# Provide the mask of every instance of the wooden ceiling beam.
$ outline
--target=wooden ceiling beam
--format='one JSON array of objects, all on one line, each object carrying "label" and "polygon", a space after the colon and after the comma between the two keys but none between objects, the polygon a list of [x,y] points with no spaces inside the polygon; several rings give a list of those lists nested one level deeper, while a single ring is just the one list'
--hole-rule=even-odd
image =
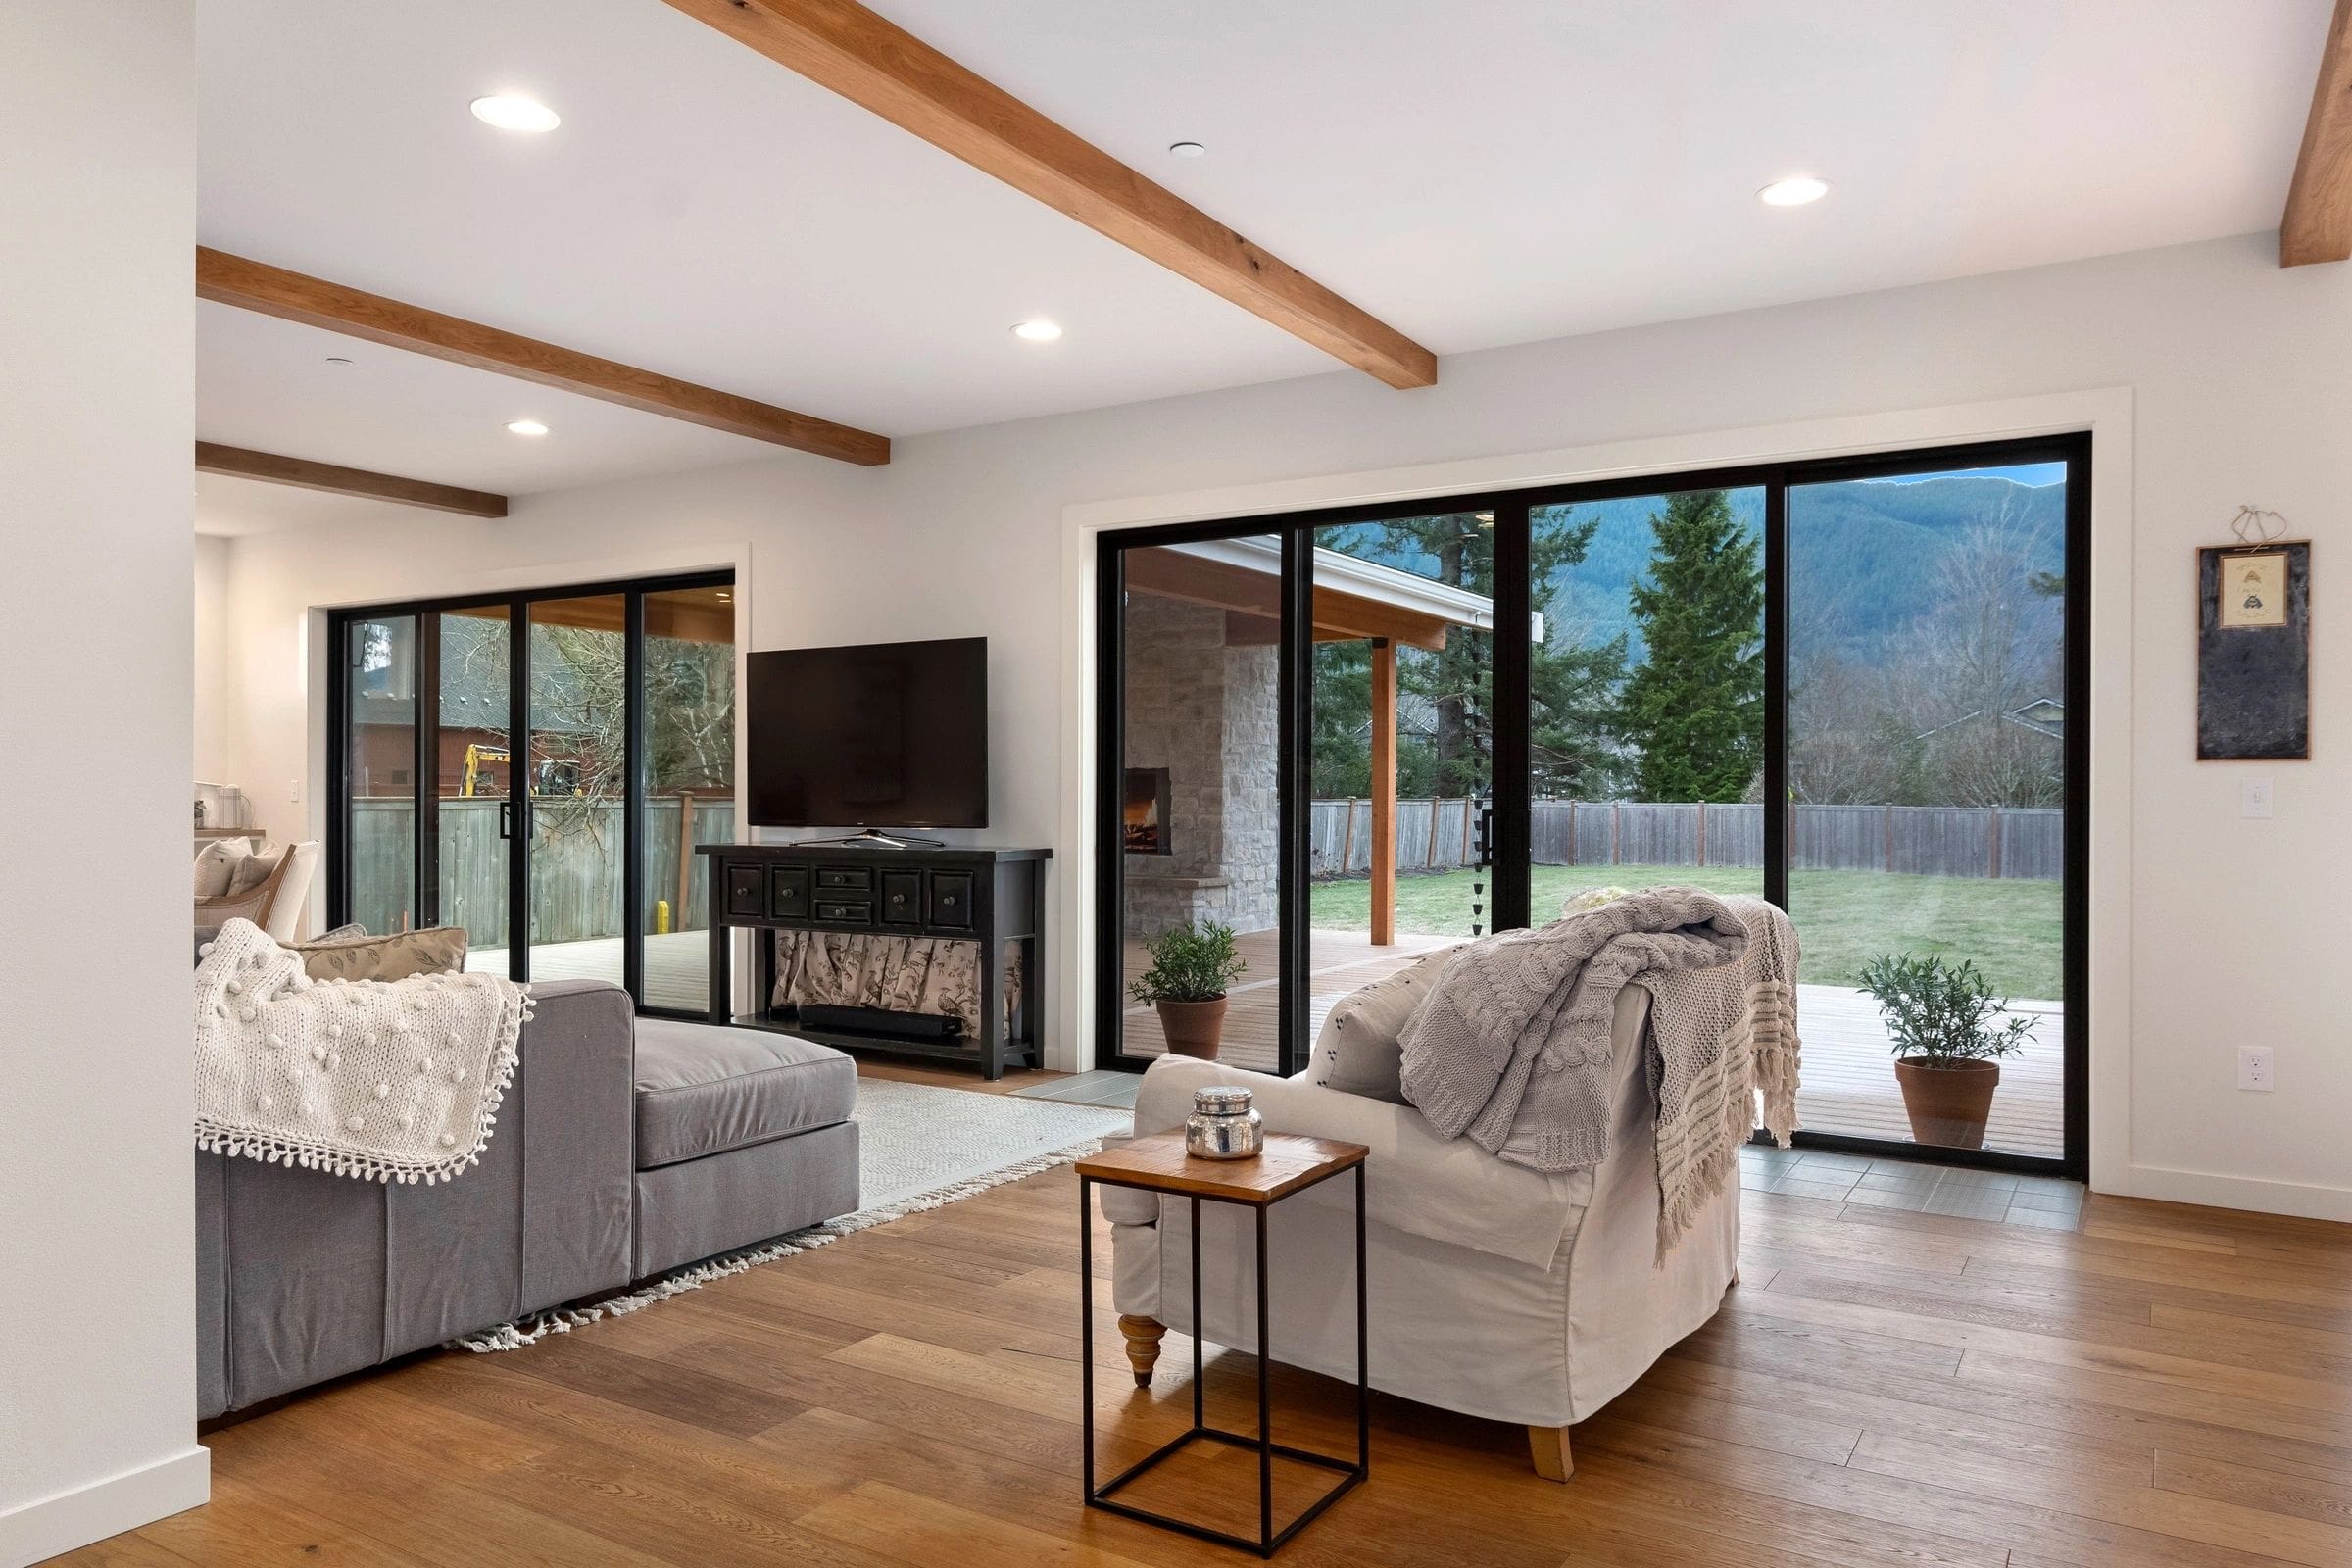
[{"label": "wooden ceiling beam", "polygon": [[1054,122],[854,0],[666,0],[667,4],[1337,358],[1399,389],[1432,385],[1437,375],[1434,354]]},{"label": "wooden ceiling beam", "polygon": [[882,436],[699,385],[201,246],[196,257],[198,297],[604,401],[845,462],[871,466],[889,462],[890,441]]},{"label": "wooden ceiling beam", "polygon": [[2352,0],[2337,0],[2322,56],[2313,98],[2279,231],[2281,267],[2352,260]]},{"label": "wooden ceiling beam", "polygon": [[390,502],[478,517],[503,518],[509,514],[507,496],[202,441],[195,442],[194,466],[197,472],[227,475],[320,492]]}]

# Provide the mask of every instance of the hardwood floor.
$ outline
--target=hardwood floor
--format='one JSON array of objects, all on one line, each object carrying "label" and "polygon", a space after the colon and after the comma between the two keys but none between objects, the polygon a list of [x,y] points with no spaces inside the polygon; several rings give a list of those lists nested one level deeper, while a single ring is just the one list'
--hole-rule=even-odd
[{"label": "hardwood floor", "polygon": [[[1552,1568],[1565,1564],[1955,1565],[2352,1563],[2352,1227],[2093,1197],[2067,1230],[1835,1201],[1772,1180],[1745,1193],[1743,1277],[1719,1315],[1597,1416],[1572,1430],[1577,1475],[1564,1487],[1536,1479],[1524,1430],[1376,1399],[1373,1477],[1281,1554],[1305,1567]],[[898,1222],[514,1354],[438,1353],[331,1387],[214,1435],[214,1503],[66,1558],[74,1564],[604,1564],[1167,1568],[1247,1558],[1078,1505],[1075,1181],[1065,1168]],[[1189,1417],[1188,1348],[1172,1333],[1151,1395],[1135,1393],[1107,1291],[1098,1291],[1095,1351],[1105,1462],[1135,1457]],[[1189,1452],[1146,1481],[1153,1500],[1238,1525],[1254,1478],[1248,1455]],[[1277,1432],[1336,1452],[1352,1438],[1351,1398],[1339,1384],[1287,1372],[1277,1385]],[[1209,1367],[1210,1419],[1248,1426],[1247,1361],[1222,1357]],[[1296,1506],[1307,1478],[1278,1469],[1278,1507]]]}]

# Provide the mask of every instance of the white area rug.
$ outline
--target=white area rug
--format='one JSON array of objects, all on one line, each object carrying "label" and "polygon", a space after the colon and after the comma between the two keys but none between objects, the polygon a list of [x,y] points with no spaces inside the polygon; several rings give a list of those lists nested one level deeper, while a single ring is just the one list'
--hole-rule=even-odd
[{"label": "white area rug", "polygon": [[1051,1102],[873,1078],[861,1078],[856,1121],[859,1128],[860,1208],[852,1215],[683,1268],[592,1305],[554,1308],[460,1338],[451,1347],[481,1352],[516,1349],[608,1316],[625,1315],[719,1278],[794,1255],[859,1230],[956,1200],[1095,1152],[1103,1137],[1128,1133],[1133,1115],[1124,1109]]},{"label": "white area rug", "polygon": [[1131,1110],[1018,1098],[881,1079],[861,1078],[857,1120],[860,1137],[860,1215],[1045,1156],[1072,1151],[1073,1146],[1129,1132]]}]

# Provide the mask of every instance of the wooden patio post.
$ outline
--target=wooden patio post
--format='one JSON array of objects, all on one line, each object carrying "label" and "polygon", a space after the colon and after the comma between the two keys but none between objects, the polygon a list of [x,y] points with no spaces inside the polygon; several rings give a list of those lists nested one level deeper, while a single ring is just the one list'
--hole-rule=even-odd
[{"label": "wooden patio post", "polygon": [[1386,637],[1371,639],[1370,689],[1371,749],[1370,939],[1373,946],[1389,946],[1395,943],[1396,876],[1396,670],[1395,645]]}]

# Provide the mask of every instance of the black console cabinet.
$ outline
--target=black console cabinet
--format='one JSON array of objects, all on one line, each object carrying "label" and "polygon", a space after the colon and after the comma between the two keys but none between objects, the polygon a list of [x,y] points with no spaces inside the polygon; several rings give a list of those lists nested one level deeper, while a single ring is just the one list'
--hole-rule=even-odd
[{"label": "black console cabinet", "polygon": [[[710,957],[709,1017],[712,1023],[776,1029],[845,1049],[865,1048],[970,1062],[994,1081],[1015,1057],[1042,1066],[1044,1001],[1046,995],[1044,871],[1050,849],[869,849],[848,846],[761,846],[698,845],[709,861]],[[773,1006],[775,943],[762,933],[755,960],[759,1005],[747,1016],[732,1013],[731,932],[738,927],[948,938],[977,942],[981,950],[980,1034],[977,1039],[814,1029],[800,1026],[791,1008]],[[1003,991],[1006,953],[1015,944],[1022,944],[1022,1003],[1007,1030]]]}]

